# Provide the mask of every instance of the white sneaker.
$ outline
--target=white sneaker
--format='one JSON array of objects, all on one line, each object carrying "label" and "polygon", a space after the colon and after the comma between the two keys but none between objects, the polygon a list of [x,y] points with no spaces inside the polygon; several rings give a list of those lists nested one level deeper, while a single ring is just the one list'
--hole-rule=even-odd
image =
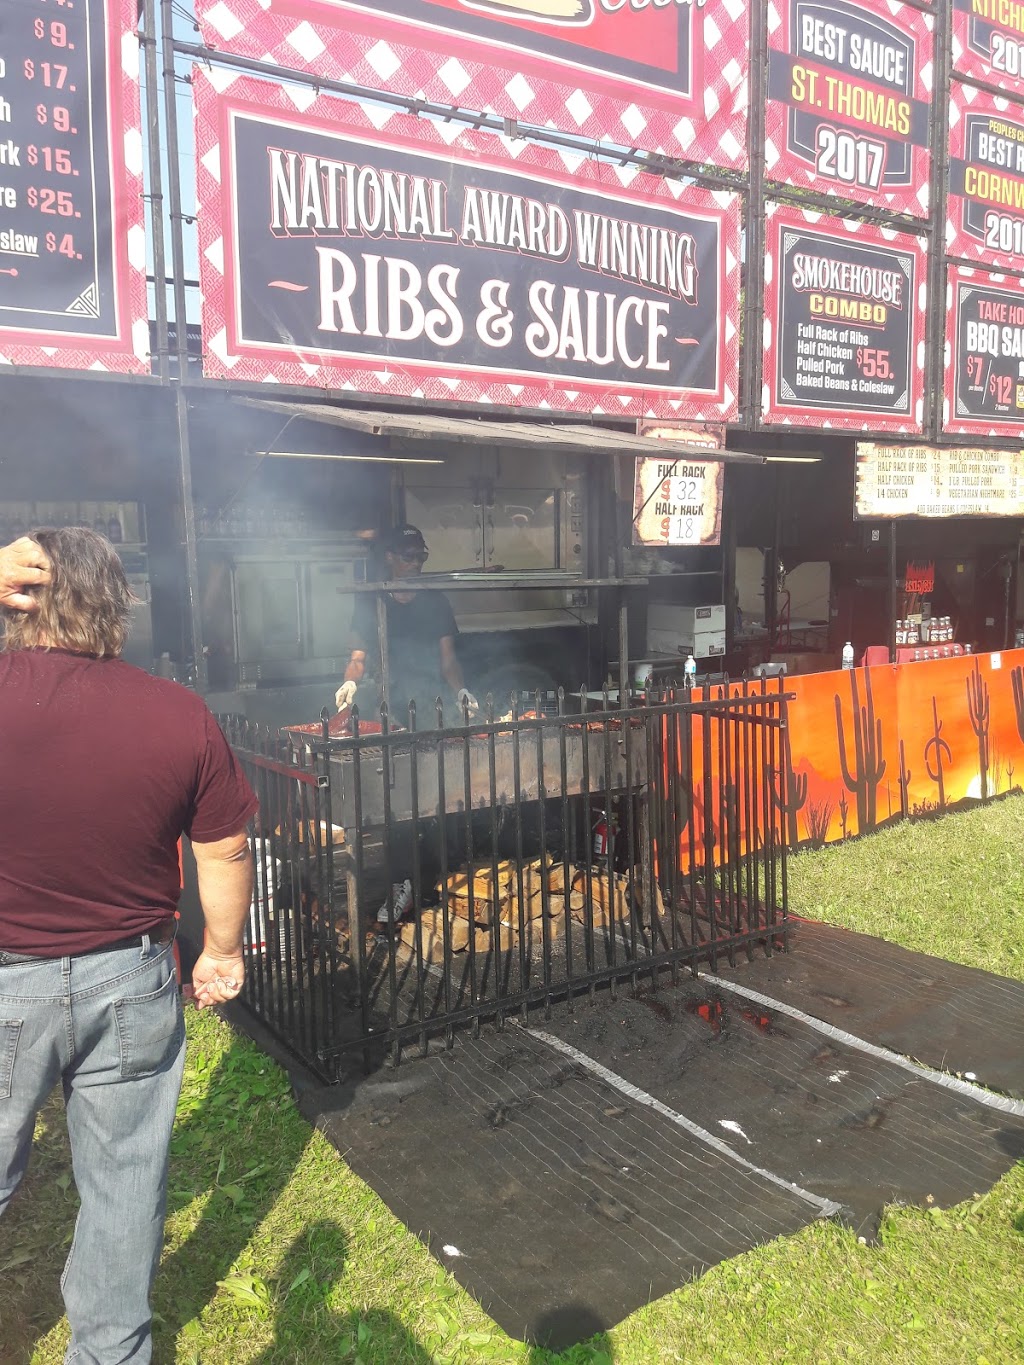
[{"label": "white sneaker", "polygon": [[413,892],[411,880],[407,878],[402,882],[393,884],[391,899],[393,908],[389,915],[389,904],[387,898],[378,911],[376,918],[379,924],[387,925],[390,919],[395,923],[406,916],[413,906]]}]

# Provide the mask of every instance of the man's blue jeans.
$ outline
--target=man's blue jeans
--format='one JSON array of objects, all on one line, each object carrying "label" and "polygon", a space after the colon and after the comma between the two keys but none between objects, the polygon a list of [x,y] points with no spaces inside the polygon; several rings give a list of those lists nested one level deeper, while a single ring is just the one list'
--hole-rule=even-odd
[{"label": "man's blue jeans", "polygon": [[144,1365],[152,1359],[149,1294],[163,1242],[169,1144],[184,1065],[184,1026],[170,944],[151,944],[146,938],[141,946],[61,959],[18,958],[0,952],[0,1216],[27,1168],[37,1112],[59,1080],[63,1085],[75,1180],[82,1204],[61,1285],[72,1335],[65,1362],[81,1365]]}]

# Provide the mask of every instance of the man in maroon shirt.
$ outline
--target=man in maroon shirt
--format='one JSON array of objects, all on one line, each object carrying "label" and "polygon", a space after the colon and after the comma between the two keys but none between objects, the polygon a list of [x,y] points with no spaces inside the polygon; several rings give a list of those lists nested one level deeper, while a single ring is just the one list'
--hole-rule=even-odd
[{"label": "man in maroon shirt", "polygon": [[252,895],[252,858],[246,830],[257,804],[214,718],[200,698],[180,685],[150,676],[120,660],[133,601],[117,554],[101,536],[82,528],[37,531],[0,551],[0,602],[5,628],[0,664],[0,819],[0,1215],[5,1209],[27,1166],[37,1111],[58,1081],[62,1084],[81,1208],[62,1286],[72,1336],[66,1359],[88,1365],[143,1364],[151,1359],[149,1292],[162,1247],[169,1143],[184,1063],[184,1028],[171,951],[179,886],[177,842],[185,833],[195,850],[207,937],[192,975],[200,1007],[234,998],[243,984],[242,931]]}]

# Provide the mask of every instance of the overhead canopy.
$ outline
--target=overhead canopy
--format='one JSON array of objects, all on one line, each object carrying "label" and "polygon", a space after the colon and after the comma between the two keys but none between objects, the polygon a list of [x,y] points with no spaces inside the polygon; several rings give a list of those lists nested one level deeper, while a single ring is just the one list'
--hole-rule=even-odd
[{"label": "overhead canopy", "polygon": [[511,421],[419,413],[402,413],[272,400],[242,399],[247,406],[278,415],[327,424],[386,439],[484,444],[494,446],[530,446],[568,453],[649,456],[655,455],[700,460],[714,459],[732,463],[766,463],[762,455],[732,450],[717,450],[685,441],[645,436],[589,425],[563,425],[538,421]]}]

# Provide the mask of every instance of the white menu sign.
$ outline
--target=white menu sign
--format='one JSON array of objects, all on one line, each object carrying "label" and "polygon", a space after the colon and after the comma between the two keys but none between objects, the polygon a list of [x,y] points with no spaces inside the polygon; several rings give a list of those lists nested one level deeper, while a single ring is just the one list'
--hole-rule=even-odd
[{"label": "white menu sign", "polygon": [[941,448],[923,445],[890,445],[857,442],[856,515],[863,518],[986,516],[1024,517],[1024,452],[971,448]]},{"label": "white menu sign", "polygon": [[724,467],[721,461],[697,461],[688,456],[675,459],[663,457],[637,457],[634,493],[634,544],[652,546],[710,546],[720,544]]}]

